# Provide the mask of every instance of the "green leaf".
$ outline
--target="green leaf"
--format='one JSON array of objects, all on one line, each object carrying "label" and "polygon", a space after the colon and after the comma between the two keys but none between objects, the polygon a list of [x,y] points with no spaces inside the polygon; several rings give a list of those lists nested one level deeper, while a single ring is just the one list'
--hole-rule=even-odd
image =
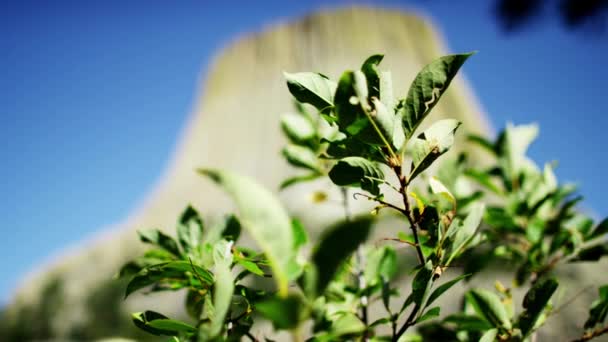
[{"label": "green leaf", "polygon": [[416,320],[416,324],[418,324],[430,319],[438,317],[440,314],[440,307],[434,307],[428,310]]},{"label": "green leaf", "polygon": [[373,249],[368,256],[365,268],[365,277],[370,285],[376,283],[382,279],[389,280],[393,278],[397,272],[398,265],[397,262],[397,255],[395,249],[391,246],[386,245],[376,249]]},{"label": "green leaf", "polygon": [[250,272],[259,276],[264,276],[264,273],[262,269],[255,263],[246,259],[238,258],[236,259],[237,263]]},{"label": "green leaf", "polygon": [[487,189],[498,195],[502,195],[503,191],[492,181],[491,175],[487,172],[483,172],[472,169],[464,171],[464,175],[481,185]]},{"label": "green leaf", "polygon": [[603,323],[608,315],[608,285],[605,285],[599,288],[599,292],[600,298],[593,302],[590,308],[589,312],[589,316],[584,325],[585,329],[592,329],[597,325]]},{"label": "green leaf", "polygon": [[292,226],[293,234],[294,238],[293,245],[294,250],[297,250],[308,242],[308,235],[306,230],[300,221],[296,219],[292,219]]},{"label": "green leaf", "polygon": [[194,333],[198,330],[192,326],[184,322],[179,321],[170,319],[158,319],[147,322],[146,325],[151,328],[169,332],[176,335],[183,333],[190,334]]},{"label": "green leaf", "polygon": [[350,221],[339,222],[331,227],[323,233],[319,243],[312,256],[312,260],[315,267],[317,276],[315,290],[315,295],[321,295],[327,286],[333,279],[340,266],[357,248],[361,244],[366,240],[371,230],[373,220],[369,217],[361,217]]},{"label": "green leaf", "polygon": [[336,84],[325,76],[317,73],[308,72],[292,73],[285,73],[283,74],[287,81],[288,88],[291,93],[299,102],[311,104],[320,110],[333,106],[333,95],[336,89]]},{"label": "green leaf", "polygon": [[466,296],[468,300],[472,305],[478,315],[484,318],[495,327],[509,329],[512,327],[507,310],[497,295],[489,291],[481,289],[473,289]]},{"label": "green leaf", "polygon": [[401,117],[397,115],[387,108],[381,101],[376,98],[372,98],[372,102],[374,109],[371,113],[371,117],[379,131],[380,132],[375,131],[369,134],[374,135],[381,135],[380,139],[374,139],[369,142],[376,142],[382,145],[385,145],[385,141],[389,143],[395,150],[400,150],[405,142],[405,137],[401,121]]},{"label": "green leaf", "polygon": [[411,171],[407,181],[413,180],[419,174],[431,165],[436,159],[449,150],[454,142],[454,133],[461,123],[453,119],[444,119],[436,122],[414,139],[410,140],[407,149],[411,152],[412,158],[412,162]]},{"label": "green leaf", "polygon": [[550,278],[536,283],[526,294],[523,301],[523,306],[525,310],[519,317],[518,325],[521,330],[524,337],[528,336],[533,330],[540,316],[543,312],[553,294],[556,290],[558,286],[557,280]]},{"label": "green leaf", "polygon": [[587,239],[588,240],[589,240],[603,236],[607,234],[608,234],[608,218],[606,218],[598,224],[591,232],[591,233]]},{"label": "green leaf", "polygon": [[335,95],[335,110],[337,118],[337,124],[341,131],[350,135],[356,135],[362,131],[365,127],[369,126],[369,121],[363,109],[369,107],[367,100],[368,94],[365,76],[362,71],[346,71],[341,77],[338,83]]},{"label": "green leaf", "polygon": [[167,281],[177,284],[181,284],[180,288],[190,284],[190,278],[188,274],[196,277],[196,279],[203,282],[200,286],[211,285],[214,280],[213,276],[210,272],[199,266],[193,265],[185,261],[174,261],[166,263],[151,266],[144,269],[137,274],[127,285],[125,294],[125,298],[134,292],[145,287]]},{"label": "green leaf", "polygon": [[333,183],[339,186],[359,187],[375,195],[380,193],[379,185],[382,184],[380,180],[384,179],[384,175],[382,171],[376,163],[361,157],[345,157],[347,158],[340,159],[329,172],[329,176]]},{"label": "green leaf", "polygon": [[470,276],[470,274],[466,274],[457,277],[443,284],[435,289],[431,294],[427,302],[427,305],[430,305],[444,293],[448,290],[454,285],[463,279],[469,276]]},{"label": "green leaf", "polygon": [[493,327],[485,320],[476,316],[469,315],[460,313],[461,314],[453,314],[445,318],[443,322],[453,324],[458,328],[455,330],[476,331],[485,331]]},{"label": "green leaf", "polygon": [[511,181],[516,179],[523,170],[525,170],[531,163],[527,157],[526,152],[530,144],[534,141],[538,134],[538,126],[534,124],[526,125],[521,125],[515,126],[511,124],[508,124],[503,134],[503,139],[499,145],[500,157],[500,161],[499,162]]},{"label": "green leaf", "polygon": [[483,148],[489,152],[493,155],[497,154],[496,153],[496,149],[495,145],[491,141],[480,135],[472,134],[471,134],[467,136],[467,140]]},{"label": "green leaf", "polygon": [[281,191],[282,190],[295,184],[314,180],[317,179],[322,176],[322,174],[317,172],[313,172],[315,173],[307,174],[308,175],[295,176],[287,179],[282,182],[279,187]]},{"label": "green leaf", "polygon": [[431,177],[429,180],[429,184],[432,192],[435,194],[441,195],[454,205],[456,204],[456,199],[443,183],[441,183],[441,181],[435,177]]},{"label": "green leaf", "polygon": [[157,229],[151,230],[138,231],[138,233],[142,242],[152,244],[160,247],[167,251],[176,256],[180,255],[179,249],[177,243],[173,238],[169,236]]},{"label": "green leaf", "polygon": [[305,117],[297,114],[290,113],[282,116],[281,119],[281,127],[283,131],[292,143],[297,145],[314,146],[313,141],[316,136],[316,131],[311,121]]},{"label": "green leaf", "polygon": [[428,260],[424,266],[418,270],[413,280],[412,285],[412,300],[420,309],[421,314],[426,305],[433,282],[433,270],[432,261]]},{"label": "green leaf", "polygon": [[318,160],[316,154],[308,148],[296,145],[287,145],[282,151],[283,155],[291,165],[296,167],[308,169],[313,171],[316,173],[321,173],[319,166]]},{"label": "green leaf", "polygon": [[[393,92],[392,80],[392,76],[390,72],[386,71],[381,71],[379,77],[380,95],[380,99],[386,106],[390,110],[394,110],[394,106],[395,102]],[[402,116],[400,114],[398,119],[403,120]],[[399,126],[403,130],[401,123]],[[403,135],[405,133],[402,131]]]},{"label": "green leaf", "polygon": [[405,134],[408,139],[413,136],[416,129],[432,109],[437,103],[442,95],[446,90],[462,65],[474,53],[467,53],[444,56],[432,62],[423,68],[418,74],[411,85],[406,99],[400,104],[404,113],[403,122],[405,130]]},{"label": "green leaf", "polygon": [[458,220],[454,220],[446,233],[447,237],[451,240],[451,245],[449,249],[449,257],[445,265],[448,266],[454,258],[461,254],[465,250],[467,246],[474,238],[483,217],[485,210],[485,205],[482,203],[474,203],[469,213],[465,219],[460,225]]},{"label": "green leaf", "polygon": [[197,211],[192,206],[188,206],[181,216],[177,228],[177,236],[180,245],[186,254],[188,254],[198,249],[202,241],[203,227],[203,223]]},{"label": "green leaf", "polygon": [[242,227],[240,222],[236,216],[231,214],[225,218],[225,225],[221,235],[222,238],[231,241],[237,241],[240,236]]},{"label": "green leaf", "polygon": [[204,302],[204,297],[199,291],[189,290],[187,294],[185,302],[186,310],[189,316],[194,319],[198,320],[201,316],[203,308]]},{"label": "green leaf", "polygon": [[[231,302],[234,291],[234,277],[231,271],[232,254],[229,249],[224,252],[222,263],[216,261],[215,270],[215,279],[216,279],[213,290],[213,304],[214,310],[213,315],[210,319],[209,335],[213,337],[218,336],[222,331],[225,319],[230,309]],[[222,245],[222,249],[227,250]]]},{"label": "green leaf", "polygon": [[371,97],[380,97],[380,82],[378,66],[382,60],[384,56],[380,54],[369,56],[363,64],[361,70],[364,74],[366,78],[369,95]]},{"label": "green leaf", "polygon": [[272,322],[273,326],[278,330],[295,329],[301,321],[305,318],[307,311],[306,304],[300,296],[293,294],[291,294],[285,298],[273,297],[255,304],[255,310],[268,320]]},{"label": "green leaf", "polygon": [[152,311],[146,311],[144,312],[137,312],[132,314],[132,320],[135,325],[139,328],[151,334],[159,336],[164,335],[170,336],[176,334],[171,331],[154,328],[148,325],[149,322],[156,320],[163,319],[167,319],[167,317],[159,313]]},{"label": "green leaf", "polygon": [[498,329],[496,329],[495,328],[487,331],[482,335],[479,341],[480,342],[492,342],[496,341],[496,337],[498,333]]},{"label": "green leaf", "polygon": [[274,195],[252,180],[228,171],[204,169],[198,171],[203,175],[207,176],[223,187],[226,192],[232,197],[240,211],[241,222],[243,226],[260,246],[267,257],[271,268],[274,274],[274,278],[281,296],[287,295],[288,287],[288,277],[289,265],[294,257],[293,244],[293,233],[289,216],[284,208]]},{"label": "green leaf", "polygon": [[331,333],[335,336],[340,336],[353,334],[357,334],[362,332],[366,329],[365,325],[355,314],[351,313],[345,313],[340,316],[332,323],[331,328]]},{"label": "green leaf", "polygon": [[144,255],[133,260],[124,265],[118,273],[117,278],[135,275],[143,269],[150,266],[161,264],[174,260],[176,258],[174,255],[163,249],[152,249],[147,251],[146,251]]}]

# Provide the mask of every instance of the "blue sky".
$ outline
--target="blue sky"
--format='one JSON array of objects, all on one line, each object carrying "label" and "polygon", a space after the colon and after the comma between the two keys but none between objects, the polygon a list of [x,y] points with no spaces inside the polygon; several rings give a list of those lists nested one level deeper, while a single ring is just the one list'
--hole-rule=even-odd
[{"label": "blue sky", "polygon": [[216,51],[237,35],[262,29],[267,23],[305,14],[317,9],[354,3],[396,8],[417,8],[433,18],[445,35],[452,51],[480,51],[463,69],[495,128],[501,128],[508,120],[517,123],[539,122],[541,129],[540,139],[532,147],[531,154],[538,163],[559,159],[559,180],[577,182],[589,208],[600,216],[608,215],[608,206],[603,198],[608,186],[602,177],[608,166],[604,149],[605,130],[608,125],[606,91],[608,44],[606,36],[587,37],[584,32],[568,32],[559,25],[556,18],[543,21],[520,34],[506,35],[497,26],[488,1],[462,0],[457,8],[452,0],[382,1],[244,1],[240,2],[190,1],[107,1],[92,3],[81,1],[17,1],[0,3],[0,161],[0,215],[2,219],[0,227],[0,302],[5,302],[21,277],[35,266],[129,214],[143,199],[162,173],[194,103],[202,71]]}]

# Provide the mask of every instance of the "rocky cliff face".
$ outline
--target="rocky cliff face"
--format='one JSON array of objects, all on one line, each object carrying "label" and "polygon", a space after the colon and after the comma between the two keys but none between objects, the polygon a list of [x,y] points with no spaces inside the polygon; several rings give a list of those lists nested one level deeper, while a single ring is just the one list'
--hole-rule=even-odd
[{"label": "rocky cliff face", "polygon": [[[404,97],[411,81],[422,66],[446,52],[440,37],[429,22],[416,16],[396,11],[365,8],[349,8],[334,11],[317,13],[292,22],[271,25],[267,30],[237,39],[217,55],[207,74],[196,110],[192,113],[178,148],[161,182],[146,202],[134,213],[104,238],[88,244],[26,280],[4,315],[5,335],[11,340],[50,339],[89,339],[113,335],[132,335],[126,309],[159,308],[166,312],[181,305],[158,298],[132,298],[123,306],[120,286],[112,281],[112,276],[123,262],[142,249],[134,230],[149,227],[172,229],[179,213],[189,202],[210,218],[231,210],[230,203],[213,185],[197,176],[193,169],[203,166],[226,168],[254,177],[270,189],[277,189],[280,181],[295,172],[280,157],[279,151],[284,141],[279,129],[279,115],[293,108],[281,71],[318,71],[337,79],[345,68],[357,68],[366,57],[375,53],[385,53],[382,68],[392,71],[396,94]],[[489,129],[464,80],[457,78],[434,112],[435,119],[443,115],[461,119],[465,131],[483,132]],[[303,218],[308,227],[321,227],[339,214],[340,206],[323,205],[315,207],[315,217],[305,216],[313,207],[306,189],[295,187],[281,195],[292,213]]]}]

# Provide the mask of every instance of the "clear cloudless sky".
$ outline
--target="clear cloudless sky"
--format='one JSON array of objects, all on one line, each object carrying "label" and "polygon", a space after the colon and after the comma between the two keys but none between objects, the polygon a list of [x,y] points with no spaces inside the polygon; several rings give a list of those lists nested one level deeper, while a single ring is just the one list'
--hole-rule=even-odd
[{"label": "clear cloudless sky", "polygon": [[194,103],[203,70],[219,49],[238,35],[261,30],[269,23],[303,15],[317,9],[352,4],[371,4],[398,9],[417,9],[432,17],[446,37],[451,51],[480,51],[463,69],[496,130],[508,122],[541,124],[541,137],[531,148],[531,155],[538,163],[560,160],[557,172],[560,180],[577,182],[590,210],[599,216],[608,215],[608,205],[603,198],[608,189],[604,174],[608,166],[605,149],[607,123],[608,33],[602,36],[566,31],[555,16],[541,21],[520,33],[505,35],[499,27],[492,12],[493,1],[482,0],[342,1],[113,1],[4,1],[0,2],[0,303],[7,303],[20,278],[46,260],[125,217],[144,199],[163,171]]}]

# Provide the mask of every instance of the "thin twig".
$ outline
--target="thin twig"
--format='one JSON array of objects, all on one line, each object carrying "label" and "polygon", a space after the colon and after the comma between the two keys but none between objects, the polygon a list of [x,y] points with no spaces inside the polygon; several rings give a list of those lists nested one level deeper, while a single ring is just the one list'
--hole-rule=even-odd
[{"label": "thin twig", "polygon": [[607,326],[600,328],[586,333],[581,337],[572,341],[573,342],[581,342],[588,341],[603,334],[608,333],[608,326]]},{"label": "thin twig", "polygon": [[352,198],[356,199],[358,195],[359,196],[367,198],[369,200],[374,201],[382,205],[393,209],[405,215],[405,211],[404,209],[390,203],[366,194],[362,193],[354,193]]},{"label": "thin twig", "polygon": [[400,182],[400,192],[402,196],[405,208],[403,212],[409,221],[411,230],[413,235],[418,258],[420,265],[425,265],[425,258],[421,247],[419,238],[418,233],[419,228],[417,223],[413,217],[407,193],[407,188],[408,184],[405,177],[402,173],[401,165],[395,165],[393,169]]},{"label": "thin twig", "polygon": [[258,339],[251,334],[250,332],[246,332],[245,335],[246,336],[253,342],[258,342]]},{"label": "thin twig", "polygon": [[416,304],[412,310],[406,321],[396,334],[393,335],[392,341],[394,342],[398,341],[401,336],[406,332],[409,327],[415,324],[415,318],[417,315],[420,308],[417,304]]}]

